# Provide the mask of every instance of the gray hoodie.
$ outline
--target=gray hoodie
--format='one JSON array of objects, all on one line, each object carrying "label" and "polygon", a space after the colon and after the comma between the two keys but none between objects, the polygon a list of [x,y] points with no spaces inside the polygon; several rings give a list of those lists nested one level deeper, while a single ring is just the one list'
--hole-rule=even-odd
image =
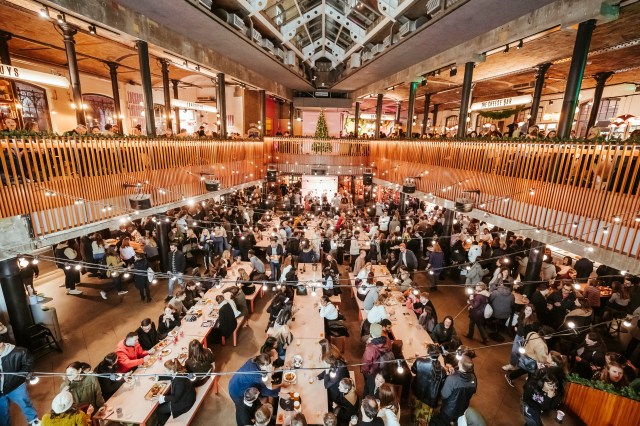
[{"label": "gray hoodie", "polygon": [[494,312],[493,313],[492,318],[503,319],[507,319],[510,317],[513,310],[513,305],[515,301],[515,297],[511,292],[510,288],[504,286],[500,286],[491,293],[489,300]]}]

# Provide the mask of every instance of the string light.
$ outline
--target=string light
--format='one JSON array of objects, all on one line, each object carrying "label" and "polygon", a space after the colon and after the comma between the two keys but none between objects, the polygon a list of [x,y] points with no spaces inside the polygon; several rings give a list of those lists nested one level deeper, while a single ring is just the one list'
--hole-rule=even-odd
[{"label": "string light", "polygon": [[401,360],[397,360],[397,373],[399,374],[403,374],[404,370],[403,366],[402,365]]}]

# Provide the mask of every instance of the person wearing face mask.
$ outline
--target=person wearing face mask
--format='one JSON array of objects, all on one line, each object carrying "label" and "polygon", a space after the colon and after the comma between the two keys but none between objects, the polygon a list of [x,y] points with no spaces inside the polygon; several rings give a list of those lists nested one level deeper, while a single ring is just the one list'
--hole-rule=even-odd
[{"label": "person wearing face mask", "polygon": [[353,416],[357,415],[359,399],[355,389],[355,385],[351,379],[347,377],[340,380],[338,387],[338,395],[337,400],[333,402],[333,412],[337,417],[339,425],[349,425],[352,417]]},{"label": "person wearing face mask", "polygon": [[[252,388],[258,389],[261,397],[271,397],[277,399],[281,388],[285,388],[289,385],[284,381],[280,384],[271,384],[271,373],[274,371],[269,354],[261,354],[257,356],[249,359],[236,371],[238,372],[231,377],[229,384],[229,394],[236,407],[236,415],[244,410],[244,394],[247,389]],[[276,400],[273,405],[278,405]]]},{"label": "person wearing face mask", "polygon": [[156,425],[163,426],[171,417],[176,418],[189,411],[196,401],[196,391],[193,383],[187,375],[187,371],[177,359],[166,361],[164,365],[167,371],[168,375],[159,377],[159,380],[171,380],[170,391],[169,395],[159,395],[158,400],[159,404],[155,412],[158,421]]},{"label": "person wearing face mask", "polygon": [[117,391],[124,382],[123,380],[116,380],[112,375],[118,374],[118,365],[117,367],[118,358],[116,353],[113,352],[106,355],[102,361],[98,364],[94,370],[96,374],[99,374],[98,379],[103,398],[107,401]]},{"label": "person wearing face mask", "polygon": [[124,339],[119,342],[117,346],[116,352],[118,360],[118,373],[126,373],[136,368],[141,365],[147,360],[149,355],[154,353],[153,349],[146,351],[142,348],[138,341],[138,335],[134,332],[129,332]]},{"label": "person wearing face mask", "polygon": [[534,327],[539,327],[539,324],[537,316],[535,312],[535,308],[532,304],[528,304],[519,314],[515,327],[515,336],[511,352],[510,362],[502,367],[503,370],[508,371],[516,370],[519,358],[520,358],[519,348],[525,340],[526,336],[532,331]]},{"label": "person wearing face mask", "polygon": [[183,275],[186,267],[186,260],[184,254],[176,248],[178,248],[176,243],[173,241],[170,245],[170,250],[168,258],[169,268],[167,272],[169,276],[168,285],[168,294],[165,300],[165,302],[169,301],[173,296],[174,286],[176,279],[182,288],[184,285]]},{"label": "person wearing face mask", "polygon": [[83,375],[91,372],[91,368],[87,363],[77,361],[70,364],[66,370],[66,377],[63,381],[60,388],[61,391],[68,390],[73,396],[74,403],[81,408],[92,406],[97,410],[104,405],[104,400],[98,379],[94,376]]},{"label": "person wearing face mask", "polygon": [[153,348],[159,341],[159,335],[154,322],[150,318],[146,318],[141,321],[141,325],[136,331],[141,347],[145,350],[149,350]]}]

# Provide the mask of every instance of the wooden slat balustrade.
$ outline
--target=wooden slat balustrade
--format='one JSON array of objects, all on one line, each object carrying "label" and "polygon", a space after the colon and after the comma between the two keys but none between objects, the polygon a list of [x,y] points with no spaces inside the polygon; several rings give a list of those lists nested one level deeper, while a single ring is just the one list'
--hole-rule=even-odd
[{"label": "wooden slat balustrade", "polygon": [[[206,173],[220,180],[223,186],[228,187],[256,179],[264,173],[263,158],[264,145],[262,141],[238,141],[125,138],[28,138],[20,139],[0,138],[0,172],[2,179],[0,190],[0,217],[30,214],[36,237],[121,215],[130,208],[128,198],[135,193],[135,188],[124,188],[124,184],[142,183],[141,192],[151,194],[154,206],[169,203],[207,192],[199,174]],[[90,202],[78,204],[64,194]],[[56,192],[57,196],[47,196],[43,187]],[[112,210],[102,211],[106,206],[112,206]]]},{"label": "wooden slat balustrade", "polygon": [[636,426],[640,419],[640,402],[627,398],[609,393],[593,388],[574,383],[568,383],[564,400],[565,409],[573,413],[577,416],[587,425],[612,426]]},{"label": "wooden slat balustrade", "polygon": [[293,173],[310,173],[310,166],[340,166],[347,169],[351,166],[356,167],[368,167],[369,146],[367,140],[325,139],[318,140],[311,138],[265,138],[265,162],[289,166],[280,169]]}]

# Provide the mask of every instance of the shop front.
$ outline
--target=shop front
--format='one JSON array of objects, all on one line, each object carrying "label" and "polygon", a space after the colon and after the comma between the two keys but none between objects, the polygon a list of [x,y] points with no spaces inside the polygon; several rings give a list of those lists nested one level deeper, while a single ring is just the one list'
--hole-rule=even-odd
[{"label": "shop front", "polygon": [[199,130],[200,126],[204,126],[207,133],[213,132],[217,132],[219,126],[217,110],[215,106],[181,100],[177,99],[173,99],[170,105],[174,108],[178,108],[179,113],[180,131],[184,129],[189,134],[193,134]]}]

